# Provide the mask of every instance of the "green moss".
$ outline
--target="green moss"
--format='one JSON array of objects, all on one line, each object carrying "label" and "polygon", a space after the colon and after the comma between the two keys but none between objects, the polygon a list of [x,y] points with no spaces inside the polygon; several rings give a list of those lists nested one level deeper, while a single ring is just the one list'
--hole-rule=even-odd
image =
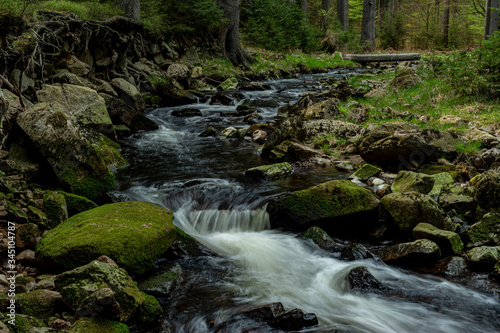
[{"label": "green moss", "polygon": [[378,174],[382,171],[381,169],[369,164],[365,164],[353,174],[355,176],[362,180],[366,180],[377,175]]},{"label": "green moss", "polygon": [[464,231],[464,234],[469,241],[467,245],[468,248],[481,246],[486,245],[500,245],[500,213],[488,213],[478,222],[474,224]]},{"label": "green moss", "polygon": [[54,262],[67,269],[71,269],[87,263],[102,255],[107,255],[113,259],[132,274],[142,274],[152,267],[157,258],[169,248],[176,236],[175,228],[172,222],[173,216],[172,212],[155,204],[144,202],[123,202],[121,203],[109,204],[75,215],[45,234],[37,246],[37,254],[42,261],[47,260]]},{"label": "green moss", "polygon": [[[95,199],[100,193],[112,190],[115,186],[115,175],[108,169],[102,173],[95,173],[85,174],[84,171],[75,166],[67,165],[59,173],[60,177],[71,187],[73,193],[87,198],[91,200]],[[94,171],[97,172],[98,168],[93,168]]]},{"label": "green moss", "polygon": [[153,296],[149,295],[143,294],[145,298],[144,302],[139,309],[139,313],[137,316],[137,320],[141,323],[146,325],[150,325],[156,322],[160,317],[163,311],[158,301]]},{"label": "green moss", "polygon": [[127,165],[127,161],[124,158],[119,151],[121,148],[118,143],[113,141],[101,133],[96,142],[96,143],[92,145],[96,151],[100,155],[107,167],[118,168]]},{"label": "green moss", "polygon": [[416,239],[429,239],[436,242],[441,248],[450,251],[455,254],[460,254],[465,246],[457,233],[449,231],[439,229],[432,225],[428,223],[420,223],[413,229],[413,234]]},{"label": "green moss", "polygon": [[97,204],[85,197],[69,193],[62,191],[56,191],[63,195],[65,199],[67,207],[68,212],[68,216],[72,216],[78,213],[92,209],[98,207]]},{"label": "green moss", "polygon": [[3,320],[4,324],[5,324],[15,333],[29,333],[32,328],[41,327],[45,327],[46,325],[39,319],[35,317],[26,315],[18,314],[16,314],[15,323],[15,325],[10,325],[7,318]]},{"label": "green moss", "polygon": [[68,332],[73,333],[104,333],[102,332],[111,333],[129,333],[129,329],[125,324],[101,318],[82,318],[76,321],[72,327]]},{"label": "green moss", "polygon": [[40,290],[35,290],[28,293],[17,295],[18,302],[20,309],[20,311],[24,314],[41,318],[45,318],[47,315],[51,315],[55,311],[57,307],[62,300],[61,296],[56,292],[47,290],[39,289]]},{"label": "green moss", "polygon": [[348,180],[334,180],[313,187],[305,190],[297,191],[277,201],[277,206],[288,211],[297,218],[302,218],[310,221],[319,220],[341,216],[372,210],[378,205],[378,201],[374,195],[368,190],[357,185]]},{"label": "green moss", "polygon": [[44,205],[44,209],[46,213],[48,220],[49,224],[42,227],[50,229],[56,226],[62,222],[67,219],[68,216],[66,203],[65,198],[62,194],[52,191],[47,191],[44,195],[43,199]]}]

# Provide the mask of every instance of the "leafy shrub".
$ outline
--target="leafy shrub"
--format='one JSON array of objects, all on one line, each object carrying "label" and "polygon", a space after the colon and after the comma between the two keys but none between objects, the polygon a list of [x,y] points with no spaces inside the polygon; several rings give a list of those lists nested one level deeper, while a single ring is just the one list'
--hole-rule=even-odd
[{"label": "leafy shrub", "polygon": [[382,27],[381,26],[380,36],[381,48],[391,48],[396,50],[403,46],[403,38],[406,32],[404,26],[404,19],[402,13],[398,13],[396,16],[391,19],[389,16],[391,14],[386,13]]}]

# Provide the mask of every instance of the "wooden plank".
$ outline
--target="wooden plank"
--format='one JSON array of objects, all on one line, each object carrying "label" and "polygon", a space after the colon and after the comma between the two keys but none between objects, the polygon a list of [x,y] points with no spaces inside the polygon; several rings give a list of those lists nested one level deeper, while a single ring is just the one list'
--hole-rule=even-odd
[{"label": "wooden plank", "polygon": [[405,54],[344,54],[343,57],[344,60],[350,60],[363,63],[366,62],[384,62],[401,61],[405,61],[420,60],[420,53],[407,53]]}]

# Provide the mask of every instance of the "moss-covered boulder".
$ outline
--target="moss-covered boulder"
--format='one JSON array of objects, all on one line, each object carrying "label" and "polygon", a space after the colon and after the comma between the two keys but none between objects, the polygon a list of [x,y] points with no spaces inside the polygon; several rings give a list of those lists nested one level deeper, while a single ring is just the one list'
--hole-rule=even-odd
[{"label": "moss-covered boulder", "polygon": [[373,177],[379,174],[382,170],[370,164],[364,164],[361,168],[356,171],[353,175],[363,181],[367,180],[371,177]]},{"label": "moss-covered boulder", "polygon": [[468,250],[466,253],[466,257],[469,262],[470,263],[475,266],[484,267],[493,267],[500,259],[500,247],[481,246]]},{"label": "moss-covered boulder", "polygon": [[403,170],[398,173],[398,174],[391,188],[393,192],[417,192],[425,194],[429,193],[432,189],[434,185],[434,178],[427,175],[409,171]]},{"label": "moss-covered boulder", "polygon": [[31,223],[21,224],[17,225],[16,232],[16,245],[17,249],[31,248],[35,246],[37,238],[39,235],[39,228],[37,224]]},{"label": "moss-covered boulder", "polygon": [[464,245],[460,237],[457,233],[450,231],[443,230],[439,229],[432,225],[428,223],[419,223],[413,230],[413,234],[416,239],[429,239],[437,243],[442,251],[446,253],[460,254],[464,247]]},{"label": "moss-covered boulder", "polygon": [[219,86],[221,89],[226,90],[234,89],[236,88],[238,84],[238,80],[234,77],[231,77],[222,82]]},{"label": "moss-covered boulder", "polygon": [[455,210],[456,213],[464,215],[468,212],[474,211],[476,206],[476,202],[474,198],[474,192],[472,187],[463,188],[460,186],[456,186],[451,184],[447,184],[442,187],[438,198],[438,202],[441,207],[446,211]]},{"label": "moss-covered boulder", "polygon": [[128,328],[125,324],[118,322],[101,318],[82,318],[77,321],[74,324],[68,332],[73,333],[100,333],[104,332],[109,333],[128,333],[130,332]]},{"label": "moss-covered boulder", "polygon": [[401,232],[406,233],[410,233],[420,222],[429,223],[442,230],[455,231],[457,226],[451,219],[430,196],[415,192],[409,192],[407,193],[392,193],[385,196],[380,200],[382,204],[394,221]]},{"label": "moss-covered boulder", "polygon": [[40,290],[35,290],[28,293],[21,294],[16,297],[19,307],[20,312],[27,315],[34,316],[41,318],[45,318],[49,316],[52,316],[61,309],[63,308],[62,295],[58,292],[49,290],[39,289]]},{"label": "moss-covered boulder", "polygon": [[333,230],[342,231],[355,231],[361,233],[360,226],[370,226],[376,219],[377,215],[375,211],[379,205],[379,201],[372,192],[347,180],[333,180],[313,187],[288,194],[270,203],[268,208],[271,218],[272,227],[282,227],[295,230],[304,230],[314,225],[319,226],[327,231]]},{"label": "moss-covered boulder", "polygon": [[42,266],[54,270],[72,269],[81,265],[86,264],[102,255],[108,256],[132,274],[142,274],[151,268],[159,256],[167,250],[174,240],[176,235],[176,230],[173,224],[173,213],[169,210],[152,203],[142,202],[123,202],[121,203],[109,204],[75,215],[53,229],[44,234],[37,246],[37,257]]},{"label": "moss-covered boulder", "polygon": [[58,178],[62,187],[73,193],[92,199],[96,198],[100,193],[113,189],[115,185],[115,178],[105,161],[105,156],[100,155],[108,150],[95,148],[101,144],[79,125],[77,119],[72,114],[67,114],[64,107],[57,103],[40,103],[28,108],[18,116],[16,122],[31,140],[42,157],[44,157]]},{"label": "moss-covered boulder", "polygon": [[[119,318],[121,322],[126,322],[134,319],[139,320],[144,323],[150,323],[155,320],[157,320],[161,313],[161,308],[157,302],[152,300],[139,290],[136,284],[125,271],[111,265],[98,261],[92,261],[91,263],[63,273],[58,275],[55,281],[56,287],[61,294],[66,304],[74,311],[78,310],[81,306],[103,289],[108,288],[112,291],[114,300],[119,303]],[[142,317],[146,318],[151,321],[142,320]],[[151,304],[155,302],[157,305]],[[148,316],[144,316],[145,312]]]},{"label": "moss-covered boulder", "polygon": [[471,180],[476,190],[475,197],[479,205],[482,209],[500,212],[500,169],[491,169],[480,175]]},{"label": "moss-covered boulder", "polygon": [[467,239],[467,248],[477,247],[485,245],[491,245],[496,246],[500,245],[500,213],[488,213],[479,221],[474,224],[468,228],[463,232],[464,238]]},{"label": "moss-covered boulder", "polygon": [[269,165],[260,166],[249,169],[245,172],[245,175],[251,178],[262,179],[275,179],[285,177],[293,172],[291,165],[287,162],[282,162],[284,163],[280,163]]},{"label": "moss-covered boulder", "polygon": [[67,219],[68,217],[67,207],[66,203],[65,198],[62,194],[52,191],[46,191],[43,198],[43,206],[47,216],[49,224],[42,227],[50,229],[56,226]]},{"label": "moss-covered boulder", "polygon": [[441,191],[445,186],[453,184],[453,178],[450,173],[446,172],[442,172],[442,173],[435,174],[431,176],[434,180],[434,184],[431,190],[428,194],[432,196],[433,195],[438,195],[442,192]]},{"label": "moss-covered boulder", "polygon": [[67,213],[69,217],[88,210],[99,207],[98,205],[92,201],[85,197],[62,191],[56,191],[64,196],[67,208]]},{"label": "moss-covered boulder", "polygon": [[426,239],[420,239],[413,242],[402,243],[374,251],[373,254],[381,259],[385,262],[413,266],[426,264],[430,264],[441,256],[441,252],[439,246],[433,241]]}]

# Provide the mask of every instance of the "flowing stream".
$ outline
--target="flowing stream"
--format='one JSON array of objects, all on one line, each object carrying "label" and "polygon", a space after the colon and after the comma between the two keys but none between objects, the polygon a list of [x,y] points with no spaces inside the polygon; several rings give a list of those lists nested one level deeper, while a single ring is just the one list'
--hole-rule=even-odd
[{"label": "flowing stream", "polygon": [[[263,164],[256,151],[258,145],[250,142],[198,136],[208,125],[220,129],[228,126],[245,127],[240,118],[224,116],[235,110],[235,106],[215,106],[202,102],[188,106],[153,110],[148,116],[161,126],[158,130],[138,135],[122,141],[123,153],[131,165],[118,173],[119,186],[116,194],[127,200],[143,200],[157,203],[174,211],[176,225],[219,255],[185,259],[179,263],[183,270],[184,280],[168,299],[160,300],[167,313],[161,332],[241,332],[256,328],[259,332],[276,331],[237,314],[241,309],[281,301],[287,310],[295,308],[318,315],[319,326],[308,330],[314,332],[414,332],[473,333],[500,332],[500,300],[494,293],[481,291],[483,284],[481,275],[470,284],[451,282],[442,278],[420,275],[386,265],[375,260],[341,261],[333,254],[322,251],[311,242],[292,234],[271,230],[264,204],[268,199],[286,192],[308,187],[326,181],[348,177],[333,167],[322,167],[299,170],[286,179],[271,181],[253,181],[244,176],[245,169]],[[246,98],[273,102],[260,109],[265,120],[271,120],[279,106],[298,100],[300,94],[318,84],[318,79],[344,76],[347,71],[266,82],[274,89],[260,92],[229,92],[234,100]],[[350,270],[361,266],[365,267],[391,292],[381,294],[350,291],[345,278]],[[201,109],[203,117],[173,118],[172,111],[186,107]]]}]

